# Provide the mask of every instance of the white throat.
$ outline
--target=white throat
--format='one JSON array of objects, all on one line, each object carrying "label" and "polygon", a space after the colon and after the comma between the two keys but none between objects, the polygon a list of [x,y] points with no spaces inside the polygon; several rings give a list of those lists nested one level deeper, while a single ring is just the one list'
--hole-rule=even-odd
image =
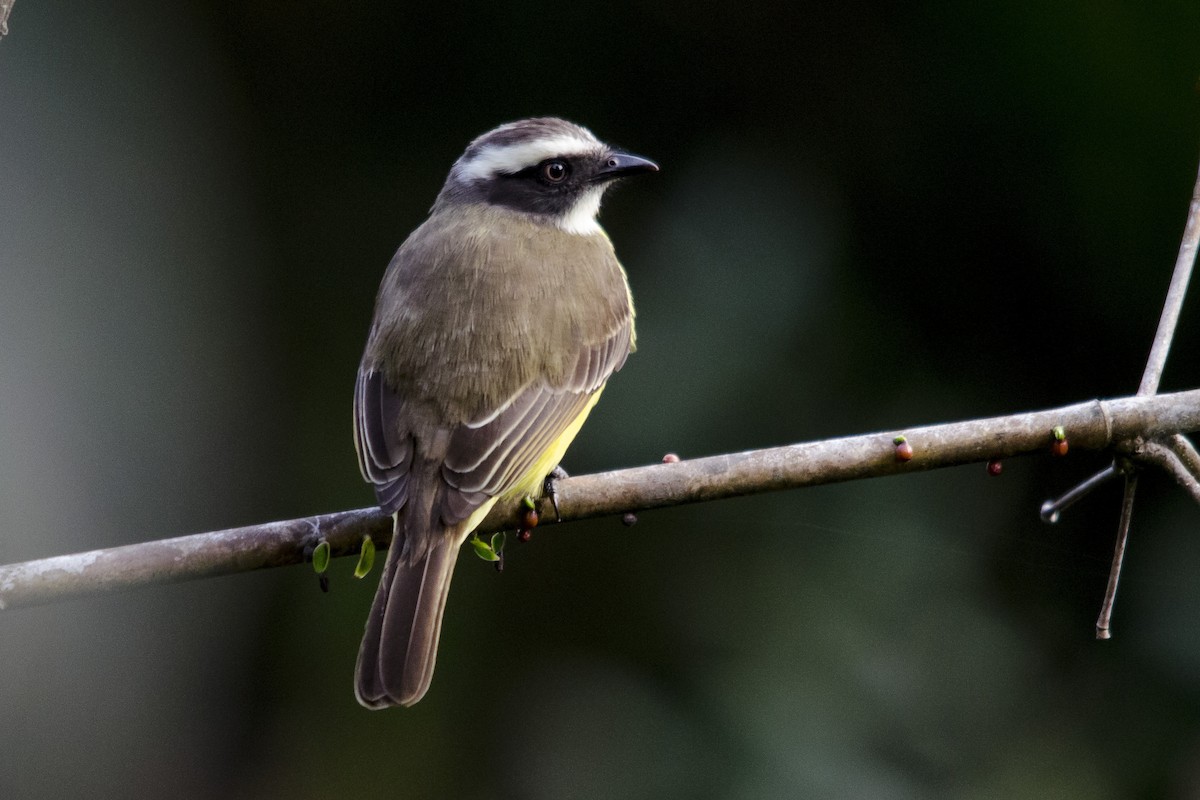
[{"label": "white throat", "polygon": [[597,220],[604,189],[601,185],[591,189],[580,198],[570,211],[555,220],[560,229],[568,233],[579,235],[591,235],[603,232]]}]

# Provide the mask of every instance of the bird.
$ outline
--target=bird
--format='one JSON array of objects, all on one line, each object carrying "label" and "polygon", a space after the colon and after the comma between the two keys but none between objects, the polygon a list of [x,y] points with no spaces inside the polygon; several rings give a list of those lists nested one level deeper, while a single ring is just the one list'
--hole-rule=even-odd
[{"label": "bird", "polygon": [[373,486],[380,509],[394,516],[393,538],[366,624],[355,672],[355,697],[367,709],[413,705],[425,695],[432,679],[446,598],[460,547],[495,504],[541,495],[547,475],[555,469],[608,382],[635,347],[634,307],[627,277],[597,216],[606,191],[622,178],[660,170],[655,162],[603,143],[586,128],[553,116],[508,122],[475,138],[453,165],[426,218],[399,247],[382,278],[354,392],[354,440],[362,476]]}]

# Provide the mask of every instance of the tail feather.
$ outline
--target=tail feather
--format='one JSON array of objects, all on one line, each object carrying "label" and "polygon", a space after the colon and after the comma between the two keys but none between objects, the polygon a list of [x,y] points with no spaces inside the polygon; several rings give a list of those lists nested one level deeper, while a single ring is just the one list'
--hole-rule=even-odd
[{"label": "tail feather", "polygon": [[447,596],[458,552],[462,542],[460,536],[438,535],[422,553],[409,553],[400,534],[402,510],[397,519],[397,530],[369,616],[357,663],[355,687],[358,701],[367,708],[378,709],[394,705],[410,706],[420,700],[428,690],[433,673],[440,630]]}]

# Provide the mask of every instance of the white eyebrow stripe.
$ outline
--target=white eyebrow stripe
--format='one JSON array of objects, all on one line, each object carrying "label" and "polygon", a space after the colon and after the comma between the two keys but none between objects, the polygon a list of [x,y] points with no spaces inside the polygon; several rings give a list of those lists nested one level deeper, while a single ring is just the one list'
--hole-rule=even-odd
[{"label": "white eyebrow stripe", "polygon": [[455,169],[459,177],[466,180],[489,179],[498,174],[512,174],[554,156],[562,156],[601,151],[602,147],[599,143],[571,135],[562,135],[505,145],[486,145],[470,160],[457,164]]}]

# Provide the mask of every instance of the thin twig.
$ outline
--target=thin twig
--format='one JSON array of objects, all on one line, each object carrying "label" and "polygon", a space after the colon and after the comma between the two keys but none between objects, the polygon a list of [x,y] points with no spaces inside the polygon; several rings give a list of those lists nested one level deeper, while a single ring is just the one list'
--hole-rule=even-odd
[{"label": "thin twig", "polygon": [[1179,459],[1182,464],[1195,479],[1200,480],[1200,453],[1186,436],[1178,433],[1167,438],[1165,442]]},{"label": "thin twig", "polygon": [[1057,499],[1045,501],[1040,510],[1042,520],[1052,525],[1058,521],[1062,512],[1104,483],[1116,476],[1118,472],[1114,464],[1110,465],[1079,484],[1061,496]]},{"label": "thin twig", "polygon": [[[1197,246],[1200,239],[1200,170],[1197,177],[1172,278],[1151,349],[1138,391],[1139,396],[1156,394],[1171,345],[1197,253]],[[1048,522],[1056,522],[1061,512],[1101,483],[1096,475],[1067,492],[1057,501],[1045,501],[1040,514]],[[1200,461],[1180,454],[1185,464],[1200,478]],[[1188,448],[1192,446],[1184,440]]]},{"label": "thin twig", "polygon": [[[1174,270],[1151,349],[1137,394],[1141,396],[1151,396],[1157,392],[1168,354],[1171,346],[1197,253],[1197,245],[1200,240],[1200,169],[1198,172]],[[1120,570],[1129,530],[1136,487],[1136,477],[1130,474],[1127,478],[1116,547],[1105,598],[1097,625],[1097,638],[1107,639],[1111,636],[1108,625],[1120,575]],[[1183,465],[1166,450],[1169,458],[1156,453],[1166,461],[1165,468],[1178,478],[1176,464]]]},{"label": "thin twig", "polygon": [[0,0],[0,38],[8,34],[8,19],[16,0]]},{"label": "thin twig", "polygon": [[1197,177],[1173,274],[1156,333],[1139,388],[1137,393],[1142,396],[1153,394],[1157,391],[1173,338],[1197,253],[1197,246],[1200,239],[1200,171]]},{"label": "thin twig", "polygon": [[1103,640],[1111,639],[1110,623],[1131,523],[1133,505],[1137,483],[1137,474],[1133,473],[1126,476],[1126,481],[1119,526],[1109,578],[1103,603],[1096,625],[1096,638]]},{"label": "thin twig", "polygon": [[[1138,436],[1148,438],[1200,430],[1200,389],[1172,394],[1087,402],[1045,411],[863,435],[567,478],[556,483],[563,521],[614,514],[749,494],[925,470],[1047,451],[1055,425],[1067,429],[1073,448],[1105,450]],[[375,508],[351,511],[0,566],[0,609],[32,605],[107,591],[225,574],[304,562],[319,538],[328,540],[335,555],[356,553],[365,534],[380,548],[388,546],[391,533],[390,519]],[[481,533],[516,528],[519,503],[493,510],[480,526]],[[902,431],[913,448],[913,460],[897,462],[893,438]],[[541,528],[556,523],[551,514],[543,514]]]},{"label": "thin twig", "polygon": [[1193,500],[1200,503],[1200,481],[1190,472],[1179,458],[1176,453],[1166,446],[1155,442],[1146,442],[1135,456],[1139,459],[1162,469],[1172,476],[1180,486],[1192,496]]}]

